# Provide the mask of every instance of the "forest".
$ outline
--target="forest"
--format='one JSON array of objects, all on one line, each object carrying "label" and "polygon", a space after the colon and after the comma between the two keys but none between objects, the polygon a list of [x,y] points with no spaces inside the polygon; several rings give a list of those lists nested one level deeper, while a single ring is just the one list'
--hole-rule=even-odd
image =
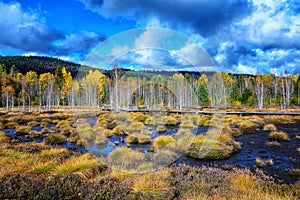
[{"label": "forest", "polygon": [[103,71],[96,69],[84,68],[80,76],[73,76],[74,69],[60,65],[55,66],[54,74],[48,71],[42,74],[40,70],[34,71],[29,69],[25,72],[23,67],[23,72],[14,64],[10,66],[4,64],[0,64],[0,83],[2,95],[0,100],[1,104],[7,110],[27,110],[31,111],[33,107],[38,109],[39,111],[44,110],[49,111],[52,107],[69,106],[73,108],[78,107],[100,107],[104,105],[109,106],[112,110],[128,109],[133,106],[151,109],[156,109],[164,107],[172,108],[180,110],[189,108],[211,106],[240,107],[249,107],[262,109],[272,107],[280,109],[287,109],[288,107],[300,105],[300,74],[295,75],[287,73],[283,76],[278,77],[273,74],[258,74],[254,76],[241,74],[230,74],[225,72],[205,73],[200,74],[194,73],[169,73],[129,71],[123,69],[116,64],[112,70]]}]

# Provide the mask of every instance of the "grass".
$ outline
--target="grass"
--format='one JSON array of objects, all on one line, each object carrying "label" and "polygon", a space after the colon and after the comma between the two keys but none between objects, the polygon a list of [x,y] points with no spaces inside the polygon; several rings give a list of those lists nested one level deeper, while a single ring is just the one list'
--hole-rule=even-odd
[{"label": "grass", "polygon": [[284,132],[280,131],[274,131],[269,134],[269,138],[280,141],[285,141],[290,140],[288,134]]},{"label": "grass", "polygon": [[234,141],[234,139],[228,134],[220,132],[220,133],[216,130],[211,130],[205,134],[199,135],[195,137],[192,143],[185,153],[188,157],[190,157],[198,159],[222,159],[230,157],[233,153],[240,151],[241,147],[241,143]]},{"label": "grass", "polygon": [[275,125],[273,124],[266,124],[265,126],[264,124],[263,130],[268,131],[277,131],[277,129]]},{"label": "grass", "polygon": [[[258,130],[259,126],[260,125],[258,125],[252,121],[248,120],[244,120],[237,123],[237,128],[239,128],[242,133],[254,133]],[[233,127],[235,127],[234,125]]]},{"label": "grass", "polygon": [[8,122],[2,127],[5,129],[14,129],[18,127],[20,125],[16,122]]},{"label": "grass", "polygon": [[158,126],[156,129],[157,132],[159,133],[163,133],[167,131],[167,128],[164,126]]},{"label": "grass", "polygon": [[112,130],[112,134],[119,136],[122,135],[127,135],[128,133],[127,129],[127,125],[123,124],[122,125],[118,125]]},{"label": "grass", "polygon": [[147,199],[151,197],[153,199],[160,199],[163,195],[164,191],[169,189],[171,185],[168,179],[171,174],[167,171],[169,170],[162,170],[156,173],[148,173],[140,175],[135,178],[132,188],[134,192],[140,194],[142,200],[143,199]]},{"label": "grass", "polygon": [[162,148],[167,145],[173,142],[175,142],[175,139],[171,136],[160,136],[156,138],[155,138],[153,142],[153,147],[154,149],[158,149]]},{"label": "grass", "polygon": [[145,125],[141,122],[133,122],[129,125],[128,130],[130,133],[135,132],[139,132],[145,130]]},{"label": "grass", "polygon": [[6,143],[10,142],[10,138],[3,132],[0,131],[0,143]]},{"label": "grass", "polygon": [[86,145],[90,145],[95,141],[97,134],[92,128],[85,128],[83,129],[82,129],[78,131],[79,135],[80,138],[82,142]]},{"label": "grass", "polygon": [[94,170],[98,168],[103,169],[105,168],[105,164],[94,158],[89,154],[87,153],[79,156],[75,156],[70,158],[55,168],[54,172],[60,174],[68,174],[76,172],[94,173]]},{"label": "grass", "polygon": [[143,164],[144,164],[145,158],[145,154],[141,152],[133,150],[129,149],[131,148],[123,147],[119,147],[121,148],[116,149],[109,154],[107,160],[108,164],[114,169],[116,169],[127,172],[139,172],[139,170],[142,170],[138,167]]},{"label": "grass", "polygon": [[60,145],[65,143],[67,138],[65,138],[67,137],[61,134],[55,133],[56,134],[51,134],[47,137],[44,140],[45,144],[52,145]]},{"label": "grass", "polygon": [[131,134],[133,135],[129,135],[126,139],[125,142],[131,144],[144,144],[151,143],[151,137],[150,135],[136,134]]},{"label": "grass", "polygon": [[17,134],[15,135],[24,135],[29,134],[32,129],[32,127],[30,126],[20,126],[20,127],[16,129],[15,133]]},{"label": "grass", "polygon": [[183,121],[180,125],[181,128],[195,128],[193,121],[189,120],[187,121]]},{"label": "grass", "polygon": [[40,156],[43,158],[52,158],[54,159],[59,156],[67,152],[67,149],[63,148],[52,148],[50,149],[49,149],[41,151]]}]

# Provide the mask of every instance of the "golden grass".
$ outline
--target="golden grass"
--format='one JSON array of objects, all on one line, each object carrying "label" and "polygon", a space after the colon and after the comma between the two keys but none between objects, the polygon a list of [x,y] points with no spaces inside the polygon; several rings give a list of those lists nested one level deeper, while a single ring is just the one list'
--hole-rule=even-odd
[{"label": "golden grass", "polygon": [[288,134],[284,132],[280,131],[274,131],[270,133],[269,136],[271,138],[275,140],[281,141],[285,141],[290,140]]},{"label": "golden grass", "polygon": [[175,139],[171,136],[160,136],[156,138],[155,138],[153,142],[153,147],[156,148],[160,149],[161,148],[173,142],[175,142]]},{"label": "golden grass", "polygon": [[54,172],[60,174],[67,174],[77,172],[92,172],[97,168],[102,168],[102,170],[105,166],[106,165],[102,162],[94,158],[88,153],[78,156],[74,156],[68,159],[57,167],[55,168]]},{"label": "golden grass", "polygon": [[263,130],[268,131],[277,131],[277,129],[275,125],[273,124],[266,124],[265,126],[264,124]]}]

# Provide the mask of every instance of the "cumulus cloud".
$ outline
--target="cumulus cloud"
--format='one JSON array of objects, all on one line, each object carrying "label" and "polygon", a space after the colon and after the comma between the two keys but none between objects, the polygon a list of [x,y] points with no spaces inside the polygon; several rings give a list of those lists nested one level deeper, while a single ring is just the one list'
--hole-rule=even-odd
[{"label": "cumulus cloud", "polygon": [[9,48],[16,49],[24,51],[32,51],[45,52],[52,48],[52,42],[58,39],[63,39],[64,35],[60,32],[54,29],[52,29],[43,24],[38,21],[38,17],[36,13],[25,12],[21,7],[19,3],[6,4],[0,1],[0,25],[1,29],[0,34],[0,45],[4,48]]},{"label": "cumulus cloud", "polygon": [[[255,74],[258,69],[264,73],[276,72],[277,74],[285,69],[300,73],[299,59],[300,43],[300,4],[299,0],[217,0],[213,1],[203,0],[193,0],[185,1],[181,0],[171,1],[147,0],[143,1],[135,0],[126,1],[108,0],[77,0],[82,2],[89,9],[94,11],[107,18],[127,18],[135,20],[139,25],[142,24],[146,27],[168,27],[192,35],[193,38],[198,38],[202,45],[207,50],[219,67],[220,70]],[[166,61],[168,60],[179,67],[181,60],[183,63],[184,58],[172,58],[176,53],[180,53],[190,60],[197,59],[197,51],[192,51],[193,46],[185,44],[181,48],[172,50]],[[163,35],[144,32],[140,36],[136,41],[136,47],[156,46],[166,39]],[[145,52],[131,58],[137,61],[146,59],[150,54]]]},{"label": "cumulus cloud", "polygon": [[208,0],[187,0],[189,1],[181,0],[170,1],[152,0],[146,0],[142,1],[138,0],[123,1],[113,0],[78,0],[85,4],[86,8],[94,11],[104,16],[113,18],[122,17],[133,19],[139,21],[145,21],[145,23],[155,15],[160,21],[168,23],[172,28],[185,26],[185,28],[189,27],[204,35],[211,34],[221,26],[228,24],[237,19],[244,16],[251,11],[251,5],[248,1],[236,0],[216,0],[212,1]]},{"label": "cumulus cloud", "polygon": [[75,34],[67,35],[65,39],[57,43],[54,50],[56,54],[61,55],[69,55],[73,53],[76,53],[85,54],[91,51],[91,49],[105,39],[105,36],[101,35],[91,32],[81,32]]}]

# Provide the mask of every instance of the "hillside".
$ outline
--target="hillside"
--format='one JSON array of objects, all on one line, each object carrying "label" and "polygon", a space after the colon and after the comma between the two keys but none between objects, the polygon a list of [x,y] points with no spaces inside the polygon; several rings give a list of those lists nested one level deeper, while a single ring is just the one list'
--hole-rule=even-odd
[{"label": "hillside", "polygon": [[76,76],[77,73],[79,68],[82,67],[86,69],[87,71],[90,67],[83,67],[82,65],[75,63],[62,60],[55,58],[50,57],[32,56],[0,56],[0,64],[1,64],[5,65],[7,72],[11,67],[14,64],[19,71],[20,72],[24,74],[29,71],[31,70],[36,72],[39,74],[45,73],[46,72],[50,72],[54,74],[57,66],[62,66],[66,67],[67,70],[71,72],[72,76]]}]

